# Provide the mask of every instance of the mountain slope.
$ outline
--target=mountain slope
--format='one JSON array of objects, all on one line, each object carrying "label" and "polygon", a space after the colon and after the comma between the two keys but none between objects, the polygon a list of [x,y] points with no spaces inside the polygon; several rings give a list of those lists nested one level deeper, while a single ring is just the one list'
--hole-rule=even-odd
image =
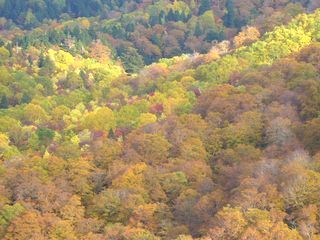
[{"label": "mountain slope", "polygon": [[127,75],[120,61],[113,60],[111,50],[99,41],[88,45],[87,49],[77,50],[56,44],[45,44],[41,38],[39,48],[27,45],[22,47],[5,39],[0,50],[0,238],[5,239],[178,239],[318,239],[320,230],[318,220],[320,172],[319,163],[320,113],[320,12],[299,15],[287,25],[279,26],[254,43],[230,50],[226,42],[218,44],[208,54],[192,54],[161,60],[144,68],[137,74]]},{"label": "mountain slope", "polygon": [[[0,7],[0,16],[2,16],[0,23],[3,38],[10,38],[14,44],[25,48],[29,46],[40,48],[58,44],[67,50],[76,52],[83,51],[94,41],[100,41],[111,49],[115,58],[120,58],[128,72],[136,72],[146,64],[150,64],[164,57],[168,58],[185,53],[199,52],[203,53],[208,52],[214,43],[225,39],[230,40],[245,26],[250,25],[262,33],[271,30],[277,25],[287,23],[293,17],[300,13],[307,11],[308,5],[305,1],[284,1],[280,3],[273,3],[269,1],[260,1],[250,0],[243,3],[243,0],[213,1],[209,0],[193,1],[170,1],[166,0],[158,1],[103,1],[97,0],[91,1],[93,9],[83,1],[20,1],[4,0]],[[82,17],[77,20],[73,17]]]}]

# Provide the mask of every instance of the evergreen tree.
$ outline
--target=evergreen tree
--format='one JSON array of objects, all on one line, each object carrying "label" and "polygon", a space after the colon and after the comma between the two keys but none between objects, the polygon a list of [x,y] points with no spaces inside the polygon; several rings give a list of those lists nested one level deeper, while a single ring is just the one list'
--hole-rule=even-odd
[{"label": "evergreen tree", "polygon": [[45,57],[42,52],[39,57],[38,63],[38,67],[41,68],[45,65]]},{"label": "evergreen tree", "polygon": [[149,19],[149,22],[151,26],[153,26],[157,24],[159,24],[159,16],[153,15],[151,15]]},{"label": "evergreen tree", "polygon": [[202,35],[202,30],[199,22],[198,21],[195,27],[194,35],[197,37],[198,37]]},{"label": "evergreen tree", "polygon": [[205,40],[210,42],[214,40],[220,41],[224,39],[224,37],[225,37],[223,32],[221,31],[216,31],[212,30],[208,32],[206,36]]},{"label": "evergreen tree", "polygon": [[169,21],[174,21],[175,19],[175,15],[172,9],[170,9],[167,15],[166,20]]},{"label": "evergreen tree", "polygon": [[120,46],[117,50],[119,56],[123,63],[125,68],[128,73],[138,72],[144,65],[143,59],[142,57],[135,48],[130,47],[126,48],[127,47]]},{"label": "evergreen tree", "polygon": [[210,0],[201,0],[201,3],[199,9],[199,13],[197,14],[201,15],[205,12],[209,10],[211,10],[211,4]]},{"label": "evergreen tree", "polygon": [[159,22],[160,24],[164,24],[166,21],[166,15],[164,11],[162,9],[159,15]]},{"label": "evergreen tree", "polygon": [[55,70],[55,63],[47,56],[41,56],[39,60],[38,66],[41,68],[39,72],[39,75],[43,75],[50,76]]},{"label": "evergreen tree", "polygon": [[0,109],[7,109],[9,106],[8,100],[6,95],[4,95],[1,97],[0,104]]},{"label": "evergreen tree", "polygon": [[223,19],[224,21],[224,25],[227,27],[234,27],[235,25],[235,17],[234,4],[233,0],[227,0],[226,4],[227,14],[225,15]]},{"label": "evergreen tree", "polygon": [[111,127],[108,134],[108,138],[111,139],[115,139],[115,134],[112,128]]},{"label": "evergreen tree", "polygon": [[186,12],[182,11],[179,16],[180,17],[180,21],[181,21],[185,22],[188,18],[188,16],[184,13]]},{"label": "evergreen tree", "polygon": [[155,32],[151,37],[151,41],[152,43],[157,45],[160,46],[161,42],[157,34]]},{"label": "evergreen tree", "polygon": [[126,27],[126,32],[134,32],[135,29],[135,25],[133,23],[129,23]]},{"label": "evergreen tree", "polygon": [[36,17],[33,13],[31,9],[30,8],[26,14],[24,21],[24,25],[28,28],[31,29],[31,28],[36,26],[38,22],[37,18]]},{"label": "evergreen tree", "polygon": [[23,94],[21,101],[23,103],[30,103],[31,102],[31,98],[28,94],[24,93]]}]

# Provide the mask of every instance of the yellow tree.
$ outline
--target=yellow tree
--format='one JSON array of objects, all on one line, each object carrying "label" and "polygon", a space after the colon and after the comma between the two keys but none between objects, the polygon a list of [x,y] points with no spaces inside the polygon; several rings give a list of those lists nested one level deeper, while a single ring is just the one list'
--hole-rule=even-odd
[{"label": "yellow tree", "polygon": [[168,158],[169,154],[170,144],[165,137],[159,134],[148,134],[133,132],[128,137],[126,144],[127,153],[131,152],[129,158],[133,159],[135,154],[137,160],[143,161],[149,164],[158,164],[166,162]]},{"label": "yellow tree", "polygon": [[113,113],[112,110],[107,107],[103,107],[87,114],[84,119],[83,124],[83,128],[86,128],[90,130],[97,131],[108,131],[113,128],[115,127],[115,118]]},{"label": "yellow tree", "polygon": [[253,42],[258,40],[260,38],[260,34],[259,30],[255,27],[252,27],[251,26],[244,28],[234,39],[234,44],[236,48],[238,48],[242,46],[248,45]]},{"label": "yellow tree", "polygon": [[49,120],[50,118],[46,112],[41,106],[34,104],[30,103],[24,108],[24,112],[25,120],[31,122],[35,124],[42,124]]},{"label": "yellow tree", "polygon": [[7,232],[3,239],[6,240],[45,240],[48,238],[47,237],[44,233],[44,220],[42,216],[38,213],[34,211],[28,211],[22,215],[12,221],[7,230]]}]

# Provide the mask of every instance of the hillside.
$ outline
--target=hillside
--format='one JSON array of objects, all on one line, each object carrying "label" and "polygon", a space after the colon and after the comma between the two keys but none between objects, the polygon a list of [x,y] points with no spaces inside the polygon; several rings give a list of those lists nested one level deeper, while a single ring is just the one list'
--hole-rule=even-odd
[{"label": "hillside", "polygon": [[244,27],[248,25],[254,27],[255,31],[249,32],[254,40],[267,31],[271,31],[276,25],[285,24],[293,17],[301,13],[316,9],[318,0],[308,1],[302,0],[292,1],[286,0],[277,2],[271,1],[241,0],[206,0],[196,1],[192,0],[180,1],[163,0],[159,1],[140,0],[134,1],[79,0],[75,1],[65,0],[56,1],[40,0],[2,0],[0,4],[0,29],[3,37],[13,40],[12,44],[26,48],[30,45],[44,50],[51,45],[58,45],[67,51],[80,52],[85,52],[92,42],[97,40],[109,47],[114,59],[120,58],[128,72],[138,72],[144,65],[148,65],[162,58],[169,58],[186,53],[198,52],[207,53],[215,42],[223,40],[230,40]]},{"label": "hillside", "polygon": [[[0,4],[0,16],[6,17],[1,29],[0,60],[0,239],[9,240],[187,240],[288,240],[320,240],[320,114],[320,10],[311,11],[318,7],[316,1],[204,1],[154,1],[20,1],[2,0]],[[202,28],[201,18],[215,18],[208,21],[207,28],[217,27],[222,38],[205,40],[206,31],[202,32],[195,41],[199,45],[209,44],[201,51],[181,47],[188,41],[186,36],[194,35],[192,26]],[[162,45],[162,37],[157,46],[154,36],[162,31],[175,39],[183,35],[175,50],[166,55],[167,48],[175,48],[174,40]],[[164,14],[179,16],[179,20],[151,23],[159,13],[153,11],[164,5],[168,6]],[[155,57],[146,50],[152,38],[161,53]],[[242,13],[250,4],[262,12]],[[35,21],[30,26],[23,17],[28,16]],[[116,36],[111,33],[115,29],[124,33]],[[229,25],[231,18],[240,25]],[[176,26],[187,31],[177,33]]]}]

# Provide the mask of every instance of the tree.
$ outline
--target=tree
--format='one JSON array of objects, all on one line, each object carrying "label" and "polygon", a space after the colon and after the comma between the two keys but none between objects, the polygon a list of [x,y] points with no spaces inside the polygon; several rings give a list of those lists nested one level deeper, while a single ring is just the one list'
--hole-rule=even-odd
[{"label": "tree", "polygon": [[307,238],[311,239],[313,238],[317,238],[317,217],[316,213],[318,209],[319,208],[315,205],[308,205],[299,211],[297,215],[298,220],[299,232],[305,239]]},{"label": "tree", "polygon": [[137,126],[139,119],[139,111],[137,107],[133,105],[125,105],[118,111],[116,116],[117,120],[117,126],[130,128],[135,127]]},{"label": "tree", "polygon": [[107,107],[101,107],[103,108],[99,108],[92,112],[88,113],[85,117],[83,121],[83,128],[86,128],[90,130],[97,131],[104,131],[108,132],[110,129],[115,127],[115,118],[113,113],[112,110]]},{"label": "tree", "polygon": [[197,37],[201,36],[203,32],[202,31],[201,26],[199,21],[197,21],[194,32],[194,35]]},{"label": "tree", "polygon": [[[212,239],[228,239],[232,240],[239,239],[239,235],[242,239],[246,240],[253,239],[285,239],[302,240],[302,238],[299,234],[296,229],[291,229],[283,222],[283,218],[279,212],[275,212],[271,213],[265,210],[255,209],[257,208],[251,208],[246,211],[240,211],[243,209],[237,208],[225,207],[218,212],[214,219],[214,224],[217,225],[209,230],[209,236]],[[278,214],[281,216],[276,216]]]},{"label": "tree", "polygon": [[142,57],[135,48],[130,47],[126,48],[123,46],[122,46],[117,49],[117,51],[119,56],[123,63],[126,70],[130,73],[134,73],[139,71],[144,66],[144,62]]},{"label": "tree", "polygon": [[269,144],[275,144],[278,146],[283,146],[287,144],[290,144],[294,138],[293,132],[290,128],[291,124],[292,124],[290,120],[288,119],[284,119],[280,117],[278,117],[269,122],[269,126],[266,130],[267,140]]},{"label": "tree", "polygon": [[69,221],[57,220],[50,229],[49,232],[49,239],[60,240],[76,240],[78,239],[74,230],[70,222]]},{"label": "tree", "polygon": [[56,68],[55,69],[55,64],[54,62],[49,56],[41,54],[39,58],[38,65],[41,69],[40,68],[39,74],[43,76],[51,76],[51,74],[53,74]]},{"label": "tree", "polygon": [[203,15],[199,17],[199,21],[203,30],[205,33],[214,32],[218,32],[218,29],[216,24],[214,15],[212,11],[205,11]]},{"label": "tree", "polygon": [[169,217],[171,216],[170,212],[168,207],[162,204],[158,204],[154,203],[152,204],[146,204],[138,206],[134,211],[130,219],[130,223],[134,226],[137,227],[141,227],[144,229],[146,229],[151,232],[158,232],[162,230],[163,226],[162,227],[163,224],[161,219],[163,215]]},{"label": "tree", "polygon": [[64,116],[66,116],[70,114],[70,109],[67,107],[63,105],[59,105],[53,109],[51,113],[52,117],[51,125],[53,125],[54,129],[59,129],[64,128],[65,125]]},{"label": "tree", "polygon": [[51,142],[55,135],[55,132],[52,130],[48,128],[38,128],[36,131],[36,133],[41,144],[46,145],[44,146],[48,146],[50,142]]},{"label": "tree", "polygon": [[201,2],[199,8],[198,15],[202,15],[204,13],[209,10],[211,10],[211,1],[209,0],[201,0]]},{"label": "tree", "polygon": [[10,240],[14,239],[25,240],[29,239],[30,240],[43,240],[47,239],[47,237],[44,233],[44,220],[42,216],[38,213],[34,211],[28,211],[14,219],[8,227],[7,232],[4,237],[3,239],[6,240]]},{"label": "tree", "polygon": [[231,27],[231,28],[235,26],[235,13],[234,8],[235,10],[234,1],[232,0],[227,0],[226,5],[227,12],[224,16],[223,18],[224,22],[224,25],[227,27]]},{"label": "tree", "polygon": [[40,106],[35,104],[29,103],[24,109],[25,120],[35,124],[43,124],[48,121],[50,117],[48,115],[44,109]]},{"label": "tree", "polygon": [[175,201],[175,213],[178,220],[184,224],[186,224],[193,231],[191,232],[195,232],[198,224],[199,224],[200,220],[196,214],[195,213],[194,209],[197,202],[199,198],[199,193],[196,191],[192,189],[187,189],[183,191],[182,191],[178,198]]},{"label": "tree", "polygon": [[302,138],[306,148],[310,150],[313,154],[314,153],[317,151],[318,151],[320,144],[320,119],[316,118],[307,122],[304,127],[304,131],[302,133]]},{"label": "tree", "polygon": [[144,126],[149,124],[154,123],[158,120],[157,119],[156,115],[155,115],[151,113],[142,113],[140,116],[138,122],[139,120],[138,126]]},{"label": "tree", "polygon": [[209,236],[213,239],[228,239],[233,240],[238,239],[238,238],[244,231],[247,224],[247,220],[246,220],[244,215],[239,208],[224,207],[224,208],[217,213],[214,221],[215,227],[210,229],[209,234]]},{"label": "tree", "polygon": [[167,195],[169,200],[172,201],[174,201],[187,186],[188,185],[188,181],[187,177],[185,173],[180,171],[176,171],[176,172],[169,173],[161,175],[160,178],[160,183],[163,189]]},{"label": "tree", "polygon": [[3,64],[7,62],[10,56],[10,52],[4,47],[2,45],[0,48],[0,63]]},{"label": "tree", "polygon": [[89,52],[91,57],[96,59],[103,63],[106,63],[110,61],[111,59],[111,49],[109,48],[100,41],[94,41],[90,46]]},{"label": "tree", "polygon": [[180,150],[180,155],[183,159],[190,160],[205,160],[207,155],[206,151],[201,140],[198,138],[189,138],[187,139],[181,143]]},{"label": "tree", "polygon": [[[150,164],[158,164],[165,163],[168,159],[170,146],[171,146],[167,139],[159,134],[151,134],[135,133],[131,133],[128,137],[126,143],[127,152],[129,153],[136,154],[139,159]],[[132,156],[128,156],[129,158]]]},{"label": "tree", "polygon": [[[126,224],[128,221],[134,209],[141,205],[146,203],[144,197],[148,198],[139,194],[140,193],[144,194],[143,183],[143,173],[139,172],[144,167],[141,165],[135,165],[130,169],[122,176],[115,180],[112,188],[107,189],[96,195],[94,197],[92,200],[92,205],[88,206],[88,211],[91,216],[97,217],[102,220],[106,223],[122,223]],[[132,176],[132,182],[138,185],[135,185],[130,183]]]},{"label": "tree", "polygon": [[7,228],[14,219],[20,215],[25,211],[24,207],[18,203],[17,203],[13,205],[4,205],[0,210],[0,235],[1,239],[5,235]]},{"label": "tree", "polygon": [[[292,209],[297,209],[302,208],[310,204],[318,204],[318,197],[320,193],[319,189],[315,186],[320,183],[320,174],[316,172],[309,170],[298,169],[291,170],[289,167],[294,167],[298,168],[296,163],[291,165],[287,167],[284,171],[284,173],[287,174],[288,181],[290,178],[290,182],[287,182],[286,189],[283,190],[285,199],[286,207]],[[289,177],[290,170],[291,174],[298,171],[299,175],[293,177]]]},{"label": "tree", "polygon": [[8,99],[6,95],[4,95],[1,97],[0,104],[0,108],[2,109],[6,109],[10,106],[9,105]]},{"label": "tree", "polygon": [[258,29],[254,27],[247,27],[237,35],[234,39],[234,44],[236,48],[240,48],[239,47],[248,45],[256,41],[260,38],[260,33]]},{"label": "tree", "polygon": [[28,9],[28,10],[25,17],[24,23],[27,28],[32,29],[30,28],[35,27],[38,22],[38,21],[35,15],[34,15],[32,10],[30,9]]}]

